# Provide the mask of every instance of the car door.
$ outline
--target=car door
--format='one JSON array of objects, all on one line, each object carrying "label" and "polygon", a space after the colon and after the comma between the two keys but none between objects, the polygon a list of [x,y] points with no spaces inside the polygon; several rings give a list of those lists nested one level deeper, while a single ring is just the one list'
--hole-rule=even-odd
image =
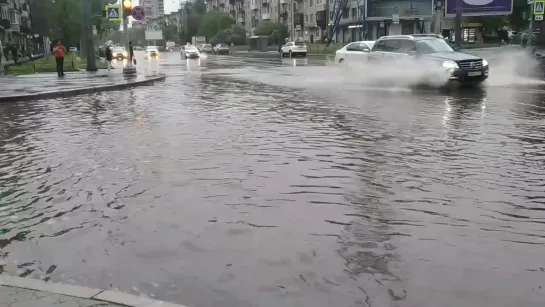
[{"label": "car door", "polygon": [[383,61],[390,62],[392,62],[400,59],[400,55],[401,55],[399,51],[400,41],[399,39],[385,39],[384,42]]},{"label": "car door", "polygon": [[344,57],[345,60],[354,59],[358,58],[357,57],[358,48],[359,43],[350,43],[350,44],[346,46],[343,57]]},{"label": "car door", "polygon": [[354,58],[360,61],[365,61],[367,58],[370,52],[371,48],[365,43],[361,42],[356,46],[357,50],[357,51],[354,52]]},{"label": "car door", "polygon": [[385,49],[385,42],[384,40],[380,40],[375,43],[375,44],[368,55],[368,61],[371,62],[377,63],[381,61],[383,57]]},{"label": "car door", "polygon": [[282,53],[286,53],[285,54],[289,53],[289,50],[290,52],[292,45],[293,47],[293,42],[289,42],[285,44],[282,48]]}]

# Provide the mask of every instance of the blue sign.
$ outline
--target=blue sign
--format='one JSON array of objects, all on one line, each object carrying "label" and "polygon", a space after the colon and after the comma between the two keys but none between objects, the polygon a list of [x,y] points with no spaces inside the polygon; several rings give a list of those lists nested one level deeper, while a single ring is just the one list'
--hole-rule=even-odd
[{"label": "blue sign", "polygon": [[121,8],[120,6],[106,6],[107,18],[110,21],[122,21]]},{"label": "blue sign", "polygon": [[145,11],[144,7],[140,6],[134,6],[132,12],[132,17],[136,20],[141,21],[141,20],[145,19]]},{"label": "blue sign", "polygon": [[544,13],[544,11],[545,1],[538,1],[536,0],[534,6],[534,15],[543,15]]}]

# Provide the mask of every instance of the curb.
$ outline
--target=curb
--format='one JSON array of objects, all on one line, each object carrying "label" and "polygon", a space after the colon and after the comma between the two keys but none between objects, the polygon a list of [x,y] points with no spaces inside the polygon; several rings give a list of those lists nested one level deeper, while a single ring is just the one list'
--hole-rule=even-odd
[{"label": "curb", "polygon": [[84,88],[80,88],[57,91],[52,91],[28,94],[8,96],[0,96],[0,103],[17,102],[23,101],[36,100],[60,98],[64,98],[87,94],[93,94],[99,92],[128,89],[139,86],[150,85],[158,81],[163,81],[166,79],[166,75],[156,75],[144,80],[125,83],[106,85]]},{"label": "curb", "polygon": [[0,276],[0,286],[11,287],[46,292],[60,295],[64,295],[74,297],[123,305],[131,307],[188,307],[182,305],[161,301],[110,290],[103,290],[59,283],[54,283],[33,279],[10,276]]}]

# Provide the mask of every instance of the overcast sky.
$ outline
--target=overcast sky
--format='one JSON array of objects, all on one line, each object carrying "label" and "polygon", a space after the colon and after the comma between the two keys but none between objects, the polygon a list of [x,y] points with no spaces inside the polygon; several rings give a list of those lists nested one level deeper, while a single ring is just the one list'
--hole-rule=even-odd
[{"label": "overcast sky", "polygon": [[[180,1],[181,0],[164,0],[165,12],[167,14],[173,11],[177,11],[179,7]],[[139,4],[139,0],[135,0],[135,3]]]}]

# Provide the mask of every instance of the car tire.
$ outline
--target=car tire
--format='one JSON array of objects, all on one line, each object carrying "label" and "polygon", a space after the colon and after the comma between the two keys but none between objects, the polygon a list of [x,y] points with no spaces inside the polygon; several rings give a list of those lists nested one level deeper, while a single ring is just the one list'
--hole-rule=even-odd
[{"label": "car tire", "polygon": [[338,61],[339,65],[340,64],[344,62],[344,58],[340,58]]},{"label": "car tire", "polygon": [[292,58],[293,56],[291,49],[289,52],[289,58]]}]

